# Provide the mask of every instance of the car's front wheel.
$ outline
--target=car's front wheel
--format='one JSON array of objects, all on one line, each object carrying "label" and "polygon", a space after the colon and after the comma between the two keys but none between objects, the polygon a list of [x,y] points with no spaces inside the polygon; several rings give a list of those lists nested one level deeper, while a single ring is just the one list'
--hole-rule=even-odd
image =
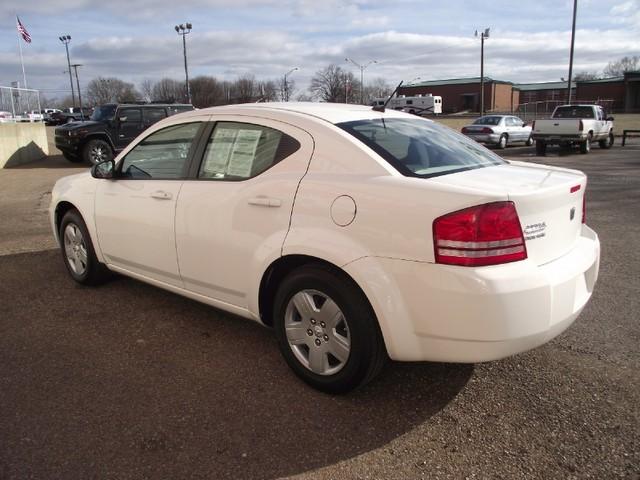
[{"label": "car's front wheel", "polygon": [[534,143],[533,137],[529,136],[525,143],[526,146],[532,146]]},{"label": "car's front wheel", "polygon": [[610,132],[607,138],[599,141],[599,147],[603,149],[608,149],[612,147],[614,143],[614,136],[612,132]]},{"label": "car's front wheel", "polygon": [[343,393],[365,384],[379,373],[387,357],[383,339],[373,311],[364,295],[352,281],[344,275],[322,265],[311,265],[297,269],[284,279],[277,293],[274,308],[274,325],[280,349],[287,363],[300,378],[317,389],[332,393]]},{"label": "car's front wheel", "polygon": [[94,165],[101,162],[113,159],[113,152],[110,145],[106,141],[99,139],[93,139],[88,141],[83,148],[83,157],[85,161]]},{"label": "car's front wheel", "polygon": [[61,222],[59,232],[60,244],[63,257],[65,264],[70,275],[76,282],[87,285],[96,285],[105,281],[111,274],[104,264],[100,263],[97,258],[85,223],[80,214],[77,210],[70,210],[64,216]]},{"label": "car's front wheel", "polygon": [[499,149],[503,149],[506,148],[507,144],[507,137],[504,133],[500,138],[498,143],[497,146]]}]

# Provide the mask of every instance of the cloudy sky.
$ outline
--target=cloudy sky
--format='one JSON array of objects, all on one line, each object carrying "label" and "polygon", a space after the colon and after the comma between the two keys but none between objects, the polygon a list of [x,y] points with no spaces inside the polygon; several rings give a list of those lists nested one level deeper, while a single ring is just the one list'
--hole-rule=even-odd
[{"label": "cloudy sky", "polygon": [[[30,45],[22,43],[28,86],[40,89],[48,96],[66,95],[69,88],[64,47],[57,38],[64,34],[71,35],[70,51],[72,63],[81,63],[81,86],[96,76],[116,76],[136,84],[147,78],[154,80],[164,77],[183,79],[182,44],[173,28],[176,23],[191,22],[194,30],[187,38],[191,76],[206,74],[228,79],[249,73],[259,78],[274,78],[294,67],[301,69],[293,74],[299,88],[305,88],[314,72],[331,63],[354,69],[343,60],[349,56],[358,62],[379,61],[367,69],[365,78],[384,77],[391,83],[420,77],[425,80],[478,76],[480,43],[473,35],[476,29],[491,28],[491,38],[485,43],[485,74],[494,78],[519,82],[552,81],[567,77],[572,7],[572,0],[542,0],[528,1],[506,0],[448,0],[104,0],[1,0],[0,9],[0,85],[10,85],[11,81],[22,80],[14,16],[18,14],[34,40]],[[640,0],[579,0],[574,71],[600,71],[611,60],[627,55],[640,55]]]}]

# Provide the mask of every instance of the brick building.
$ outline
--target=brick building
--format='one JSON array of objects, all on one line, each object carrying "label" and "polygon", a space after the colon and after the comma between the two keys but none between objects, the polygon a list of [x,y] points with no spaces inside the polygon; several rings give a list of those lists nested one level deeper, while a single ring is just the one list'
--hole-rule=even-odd
[{"label": "brick building", "polygon": [[[471,78],[453,79],[421,82],[401,87],[397,94],[412,96],[420,94],[431,94],[443,97],[443,113],[452,113],[464,111],[478,112],[480,108],[480,90],[481,86],[480,77]],[[519,103],[519,91],[513,88],[513,83],[484,77],[484,102],[486,111],[512,112]]]},{"label": "brick building", "polygon": [[[514,87],[520,91],[520,104],[528,103],[554,101],[567,102],[567,82],[544,82],[540,83],[514,84]],[[576,84],[572,82],[572,98],[575,98],[576,88]]]},{"label": "brick building", "polygon": [[576,100],[581,101],[613,100],[611,107],[612,111],[625,112],[629,113],[640,112],[640,71],[633,72],[625,72],[623,76],[587,81],[581,81],[577,83]]}]

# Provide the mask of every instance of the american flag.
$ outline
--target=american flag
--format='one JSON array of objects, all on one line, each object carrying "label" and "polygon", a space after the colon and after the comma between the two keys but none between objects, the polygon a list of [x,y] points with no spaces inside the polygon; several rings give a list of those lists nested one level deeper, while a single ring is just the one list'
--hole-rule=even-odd
[{"label": "american flag", "polygon": [[21,22],[18,17],[16,17],[17,21],[17,23],[16,27],[18,31],[26,43],[31,43],[31,36]]}]

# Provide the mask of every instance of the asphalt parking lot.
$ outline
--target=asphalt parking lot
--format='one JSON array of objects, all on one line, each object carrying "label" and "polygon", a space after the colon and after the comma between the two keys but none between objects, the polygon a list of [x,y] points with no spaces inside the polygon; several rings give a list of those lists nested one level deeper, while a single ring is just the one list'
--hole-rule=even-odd
[{"label": "asphalt parking lot", "polygon": [[640,478],[640,141],[607,151],[594,148],[590,155],[566,154],[550,148],[546,159],[534,158],[532,148],[510,148],[502,153],[505,157],[582,169],[588,174],[588,223],[599,233],[602,244],[601,275],[591,302],[573,327],[549,344],[534,351],[500,361],[475,365],[432,364],[390,364],[377,381],[348,396],[328,396],[312,390],[297,380],[282,361],[271,331],[236,317],[121,276],[99,288],[84,288],[71,281],[54,246],[47,221],[48,194],[56,178],[85,169],[56,156],[18,168],[0,171],[0,479],[275,478],[293,476],[304,479],[525,478]]}]

